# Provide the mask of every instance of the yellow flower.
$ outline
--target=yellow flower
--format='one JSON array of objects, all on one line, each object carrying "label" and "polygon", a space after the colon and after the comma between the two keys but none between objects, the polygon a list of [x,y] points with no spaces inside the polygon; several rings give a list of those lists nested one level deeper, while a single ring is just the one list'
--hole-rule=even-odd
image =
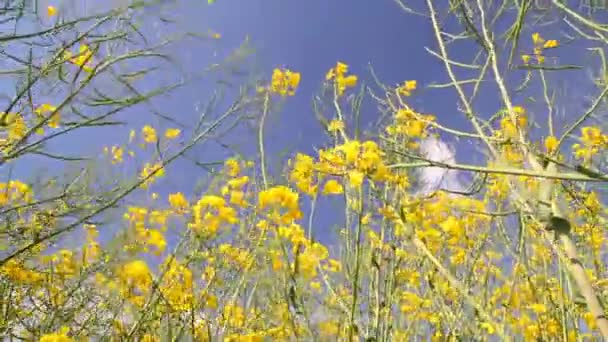
[{"label": "yellow flower", "polygon": [[165,138],[170,139],[170,140],[173,139],[177,138],[181,133],[181,130],[176,128],[170,128],[165,131]]},{"label": "yellow flower", "polygon": [[324,186],[323,191],[324,194],[339,194],[343,193],[343,187],[340,183],[335,180],[331,179],[332,180],[327,181]]},{"label": "yellow flower", "polygon": [[547,310],[546,306],[544,304],[538,303],[534,303],[536,304],[531,304],[529,307],[530,310],[537,314],[542,314],[546,312]]},{"label": "yellow flower", "polygon": [[554,152],[558,145],[558,141],[556,137],[554,136],[548,136],[545,140],[545,147],[548,153],[550,153]]},{"label": "yellow flower", "polygon": [[245,195],[243,191],[231,191],[230,196],[230,203],[241,207],[244,207],[248,204],[245,200]]},{"label": "yellow flower", "polygon": [[341,271],[342,269],[342,265],[340,261],[334,259],[330,259],[329,258],[328,263],[325,267],[324,265],[324,269],[330,272],[336,273]]},{"label": "yellow flower", "polygon": [[537,55],[536,57],[538,64],[543,64],[545,60],[545,57],[541,55]]},{"label": "yellow flower", "polygon": [[333,132],[338,131],[344,129],[345,126],[343,121],[339,120],[333,120],[329,123],[328,127],[328,131]]},{"label": "yellow flower", "polygon": [[47,7],[47,15],[50,17],[52,17],[56,15],[57,14],[57,10],[55,6],[50,5],[48,6]]},{"label": "yellow flower", "polygon": [[240,172],[240,166],[238,160],[232,158],[225,161],[225,167],[227,174],[231,177],[236,177]]},{"label": "yellow flower", "polygon": [[341,62],[337,62],[336,66],[328,71],[326,75],[326,80],[329,81],[333,79],[335,83],[335,87],[337,96],[341,96],[347,88],[355,87],[357,83],[357,76],[353,75],[347,76],[344,75],[348,72],[348,65]]},{"label": "yellow flower", "polygon": [[597,328],[597,322],[595,316],[590,312],[585,312],[583,315],[583,319],[584,319],[589,329],[593,330]]},{"label": "yellow flower", "polygon": [[361,224],[365,225],[369,224],[371,218],[371,214],[369,213],[368,213],[364,215],[361,220]]},{"label": "yellow flower", "polygon": [[146,163],[140,173],[140,179],[146,179],[142,185],[143,188],[147,188],[151,184],[157,179],[163,177],[165,173],[162,163],[158,163],[154,164]]},{"label": "yellow flower", "polygon": [[148,125],[147,125],[142,128],[142,132],[144,139],[145,143],[156,143],[157,139],[157,137],[156,130],[152,127]]},{"label": "yellow flower", "polygon": [[295,162],[290,160],[290,164],[293,164],[293,168],[289,176],[290,181],[294,182],[296,186],[300,191],[309,195],[312,195],[316,193],[317,187],[315,183],[314,167],[315,167],[314,159],[307,155],[300,153],[296,154]]},{"label": "yellow flower", "polygon": [[65,56],[63,57],[71,63],[76,65],[82,68],[86,72],[93,72],[92,61],[92,53],[89,48],[87,44],[82,44],[79,48],[79,52],[76,57],[72,57],[72,53],[69,51],[65,51]]},{"label": "yellow flower", "polygon": [[492,335],[495,331],[494,326],[493,328],[492,324],[485,322],[484,322],[480,324],[480,326],[483,330],[487,331],[488,334]]},{"label": "yellow flower", "polygon": [[556,40],[549,40],[544,43],[543,48],[546,49],[555,48],[559,46],[559,42]]},{"label": "yellow flower", "polygon": [[348,173],[348,179],[350,183],[353,187],[359,187],[362,185],[363,181],[364,175],[362,172],[358,171],[352,171]]},{"label": "yellow flower", "polygon": [[211,37],[215,39],[219,39],[221,38],[221,34],[216,32],[210,31],[209,32]]},{"label": "yellow flower", "polygon": [[57,108],[55,106],[48,104],[45,103],[36,108],[34,112],[39,116],[42,116],[47,113],[51,113],[55,112],[49,120],[48,121],[48,126],[52,128],[56,128],[59,127],[60,114],[54,111],[56,111]]},{"label": "yellow flower", "polygon": [[181,214],[187,212],[189,205],[188,201],[187,200],[184,195],[180,192],[176,193],[174,193],[169,195],[168,199],[169,203],[174,211],[177,213]]},{"label": "yellow flower", "polygon": [[337,336],[338,335],[340,330],[339,329],[340,326],[338,322],[334,321],[325,321],[327,322],[322,322],[319,324],[320,332],[321,336],[325,337],[325,338]]},{"label": "yellow flower", "polygon": [[140,341],[143,342],[160,342],[160,338],[156,336],[148,334],[145,334],[141,339]]},{"label": "yellow flower", "polygon": [[526,111],[524,107],[520,106],[513,106],[512,108],[514,113],[518,115],[522,115],[526,113]]},{"label": "yellow flower", "polygon": [[529,64],[531,58],[530,55],[524,54],[521,57],[521,58],[524,64]]},{"label": "yellow flower", "polygon": [[337,78],[336,80],[338,91],[338,96],[341,96],[347,88],[351,88],[356,86],[358,79],[356,75],[349,75],[349,76]]},{"label": "yellow flower", "polygon": [[73,339],[68,336],[69,330],[69,328],[64,326],[58,332],[49,334],[42,335],[39,341],[42,342],[70,342],[74,341]]},{"label": "yellow flower", "polygon": [[275,68],[273,71],[270,88],[271,92],[276,93],[282,96],[286,96],[287,95],[291,96],[295,95],[295,91],[300,83],[301,74],[287,69],[282,70],[282,69]]},{"label": "yellow flower", "polygon": [[123,148],[122,148],[118,146],[112,146],[109,152],[111,152],[112,158],[111,162],[114,166],[114,164],[118,164],[123,162]]},{"label": "yellow flower", "polygon": [[338,75],[342,75],[348,72],[348,65],[344,63],[338,61],[335,70],[336,74]]},{"label": "yellow flower", "polygon": [[541,44],[545,41],[544,40],[537,31],[536,33],[533,33],[532,36],[533,43],[536,45]]},{"label": "yellow flower", "polygon": [[260,210],[270,209],[273,214],[273,218],[277,218],[282,223],[286,224],[301,218],[303,214],[300,210],[299,205],[299,194],[288,187],[284,186],[275,186],[275,187],[262,191],[258,195],[258,206]]},{"label": "yellow flower", "polygon": [[406,96],[410,96],[412,91],[416,89],[417,87],[417,81],[415,80],[407,80],[409,81],[405,81],[403,85],[397,88],[398,92],[402,95]]},{"label": "yellow flower", "polygon": [[155,247],[155,253],[156,255],[160,255],[165,249],[167,244],[164,236],[160,231],[152,229],[154,230],[152,230],[147,231],[148,240],[147,238],[147,244]]}]

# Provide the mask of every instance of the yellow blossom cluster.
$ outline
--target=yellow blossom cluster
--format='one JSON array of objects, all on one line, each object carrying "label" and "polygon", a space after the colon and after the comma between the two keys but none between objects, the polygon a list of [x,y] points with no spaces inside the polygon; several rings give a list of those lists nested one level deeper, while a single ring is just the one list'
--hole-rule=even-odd
[{"label": "yellow blossom cluster", "polygon": [[[543,54],[543,50],[555,48],[559,46],[559,42],[556,40],[546,40],[537,32],[532,34],[532,39],[534,48],[533,49],[533,55],[535,59],[538,64],[543,64],[545,60]],[[524,64],[529,64],[531,60],[532,56],[524,53],[521,57]]]},{"label": "yellow blossom cluster", "polygon": [[334,81],[334,87],[337,97],[342,96],[347,88],[351,88],[356,86],[358,79],[356,75],[351,75],[345,76],[348,72],[348,65],[341,62],[337,62],[336,66],[330,69],[326,75],[326,81]]},{"label": "yellow blossom cluster", "polygon": [[288,187],[284,186],[276,186],[266,190],[264,190],[259,193],[258,200],[258,209],[263,210],[268,212],[268,217],[274,222],[282,224],[288,224],[295,220],[302,218],[302,213],[299,206],[299,194]]},{"label": "yellow blossom cluster", "polygon": [[273,71],[270,87],[271,92],[284,96],[288,95],[291,96],[295,95],[295,92],[300,82],[300,73],[292,71],[288,69],[283,69],[275,68]]},{"label": "yellow blossom cluster", "polygon": [[580,143],[573,144],[572,147],[574,152],[574,156],[578,159],[588,162],[603,149],[608,145],[608,135],[603,134],[600,128],[596,126],[586,126],[581,129]]},{"label": "yellow blossom cluster", "polygon": [[34,112],[38,117],[43,118],[45,114],[50,113],[51,113],[51,117],[48,120],[48,126],[52,128],[57,128],[59,127],[60,119],[60,114],[55,106],[48,104],[43,104],[36,108]]},{"label": "yellow blossom cluster", "polygon": [[93,53],[87,44],[81,44],[79,47],[79,52],[74,56],[71,51],[67,50],[65,51],[63,56],[64,60],[69,62],[79,67],[83,70],[88,73],[92,72],[94,70],[93,61]]},{"label": "yellow blossom cluster", "polygon": [[54,6],[51,5],[47,6],[47,15],[50,17],[56,16],[57,14],[57,8]]},{"label": "yellow blossom cluster", "polygon": [[23,117],[20,113],[16,113],[12,112],[6,113],[2,112],[4,113],[0,113],[0,117],[4,117],[4,121],[0,128],[0,132],[4,136],[0,138],[0,148],[3,150],[7,149],[9,146],[20,140],[24,137],[26,133],[28,128],[25,121]]},{"label": "yellow blossom cluster", "polygon": [[134,236],[134,243],[130,245],[125,245],[125,249],[133,251],[140,250],[144,252],[150,251],[157,255],[163,254],[167,244],[164,234],[167,228],[167,222],[170,212],[166,210],[154,210],[150,211],[146,208],[140,207],[129,207],[127,211],[122,217],[128,222]]},{"label": "yellow blossom cluster", "polygon": [[154,164],[148,163],[145,164],[140,173],[140,179],[143,180],[142,187],[147,188],[157,180],[165,175],[163,163],[159,162]]},{"label": "yellow blossom cluster", "polygon": [[124,150],[121,146],[114,145],[109,148],[108,147],[104,147],[104,151],[103,149],[104,154],[108,154],[111,155],[111,162],[113,165],[123,163],[124,159],[123,160]]},{"label": "yellow blossom cluster", "polygon": [[73,342],[74,340],[68,336],[70,330],[69,328],[64,326],[58,332],[42,335],[39,341],[40,342]]},{"label": "yellow blossom cluster", "polygon": [[402,137],[409,139],[418,139],[425,138],[428,134],[429,124],[435,120],[434,115],[424,115],[416,112],[409,108],[400,108],[395,114],[393,123],[386,127],[386,131],[389,136]]},{"label": "yellow blossom cluster", "polygon": [[151,290],[153,279],[152,274],[146,262],[142,260],[133,260],[121,266],[117,271],[117,275],[121,286],[120,291],[123,298],[127,298],[133,304],[140,307],[144,305],[147,295]]},{"label": "yellow blossom cluster", "polygon": [[320,182],[325,181],[322,188],[324,194],[340,194],[344,191],[342,182],[334,177],[343,177],[346,182],[355,187],[360,187],[367,175],[371,180],[378,182],[392,181],[407,186],[407,180],[400,176],[390,172],[383,159],[384,154],[375,142],[371,141],[360,142],[353,140],[332,148],[319,150],[317,160],[307,155],[298,153],[294,160],[290,161],[291,169],[289,176],[291,182],[295,184],[298,190],[309,195],[315,195]]},{"label": "yellow blossom cluster", "polygon": [[193,218],[192,222],[188,224],[189,228],[201,235],[213,237],[222,226],[236,224],[239,220],[237,216],[237,211],[226,203],[226,200],[222,197],[214,195],[203,195],[192,208],[193,214]]},{"label": "yellow blossom cluster", "polygon": [[32,190],[29,185],[18,180],[12,180],[7,183],[0,183],[0,206],[5,206],[9,204],[28,203],[32,201],[34,195]]},{"label": "yellow blossom cluster", "polygon": [[18,284],[28,284],[32,285],[41,282],[44,278],[44,276],[38,272],[34,270],[29,269],[23,266],[22,262],[15,260],[9,260],[0,270],[1,273],[7,277],[12,281]]},{"label": "yellow blossom cluster", "polygon": [[504,114],[500,122],[500,130],[496,132],[498,136],[507,139],[516,140],[519,136],[519,132],[527,127],[528,120],[527,117],[527,112],[525,108],[521,106],[512,107],[514,118],[515,116],[515,123],[510,115],[508,115],[507,110],[503,111]]},{"label": "yellow blossom cluster", "polygon": [[397,87],[397,93],[403,96],[410,96],[413,91],[416,90],[417,86],[417,81],[415,80],[409,80],[404,82],[402,86]]},{"label": "yellow blossom cluster", "polygon": [[222,244],[218,247],[218,251],[222,254],[229,260],[235,264],[242,269],[250,269],[253,265],[253,259],[251,254],[246,250],[241,248],[235,247],[229,244]]},{"label": "yellow blossom cluster", "polygon": [[168,258],[161,264],[160,269],[165,270],[160,287],[160,291],[170,307],[172,311],[180,312],[184,311],[188,312],[195,308],[196,300],[194,290],[194,280],[192,272],[186,265],[184,265],[172,258]]},{"label": "yellow blossom cluster", "polygon": [[[0,118],[2,118],[2,123],[0,123],[0,151],[8,150],[12,145],[22,140],[27,135],[29,130],[35,128],[36,134],[40,135],[44,134],[44,128],[41,126],[43,119],[50,128],[58,128],[60,123],[60,114],[55,106],[45,103],[34,109],[33,113],[36,116],[32,117],[18,112],[0,113]],[[46,117],[47,113],[50,117]]]}]

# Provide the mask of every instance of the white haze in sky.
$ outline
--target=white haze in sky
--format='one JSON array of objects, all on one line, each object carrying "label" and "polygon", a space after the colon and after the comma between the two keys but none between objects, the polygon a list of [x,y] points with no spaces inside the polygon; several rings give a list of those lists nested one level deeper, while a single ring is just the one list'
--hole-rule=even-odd
[{"label": "white haze in sky", "polygon": [[[449,170],[436,167],[428,167],[420,170],[419,174],[422,185],[418,192],[423,194],[427,194],[441,188],[446,190],[459,191],[464,190],[462,183],[459,178],[459,174],[457,170]],[[455,150],[443,141],[431,136],[421,143],[421,151],[426,158],[430,160],[452,164],[456,163],[455,156]]]}]

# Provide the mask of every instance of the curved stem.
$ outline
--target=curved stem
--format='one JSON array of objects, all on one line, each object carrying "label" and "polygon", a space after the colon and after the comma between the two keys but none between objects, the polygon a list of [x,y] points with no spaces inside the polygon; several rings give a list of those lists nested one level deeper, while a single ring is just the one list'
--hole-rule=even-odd
[{"label": "curved stem", "polygon": [[266,189],[268,186],[267,174],[265,160],[264,132],[265,121],[269,110],[269,99],[270,95],[267,91],[265,94],[262,117],[261,116],[260,125],[258,131],[258,144],[260,156],[260,165],[262,176],[264,188]]}]

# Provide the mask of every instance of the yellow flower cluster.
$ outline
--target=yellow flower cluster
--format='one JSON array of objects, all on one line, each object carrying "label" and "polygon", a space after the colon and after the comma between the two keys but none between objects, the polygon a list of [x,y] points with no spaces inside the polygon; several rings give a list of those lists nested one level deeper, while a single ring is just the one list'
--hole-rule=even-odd
[{"label": "yellow flower cluster", "polygon": [[419,139],[428,136],[429,123],[435,121],[435,117],[432,115],[424,115],[416,112],[409,108],[402,108],[397,111],[394,116],[393,123],[385,128],[388,135],[398,137],[403,137],[409,139]]},{"label": "yellow flower cluster", "polygon": [[137,306],[143,306],[148,295],[151,290],[152,283],[153,281],[152,274],[146,262],[142,260],[134,260],[121,266],[117,272],[119,282],[120,280],[122,286],[120,290],[122,296],[130,301]]},{"label": "yellow flower cluster", "polygon": [[342,96],[347,88],[351,88],[356,86],[358,79],[356,75],[350,75],[346,76],[346,73],[348,73],[348,65],[341,62],[337,62],[336,66],[328,71],[326,75],[326,81],[330,81],[333,80],[336,93],[337,97]]},{"label": "yellow flower cluster", "polygon": [[288,95],[291,96],[295,95],[295,92],[300,82],[301,74],[287,69],[281,69],[275,68],[273,71],[270,88],[271,92],[284,96]]},{"label": "yellow flower cluster", "polygon": [[521,106],[512,106],[513,112],[517,120],[514,123],[513,121],[506,111],[503,112],[503,116],[500,122],[500,129],[497,133],[497,136],[507,139],[516,140],[519,135],[519,131],[527,127],[527,114],[526,109]]},{"label": "yellow flower cluster", "polygon": [[192,208],[193,214],[193,220],[188,224],[189,228],[202,235],[210,237],[214,237],[222,226],[235,224],[239,222],[236,210],[227,204],[225,199],[219,196],[213,195],[203,195]]},{"label": "yellow flower cluster", "polygon": [[2,133],[3,137],[0,137],[0,150],[4,151],[11,145],[21,140],[26,135],[28,127],[23,117],[20,113],[15,113],[11,112],[7,113],[0,113],[0,117],[4,117],[4,122],[0,126],[0,133]]},{"label": "yellow flower cluster", "polygon": [[186,214],[189,210],[189,203],[185,196],[180,192],[176,193],[173,193],[168,196],[168,201],[172,209],[175,214],[180,215]]},{"label": "yellow flower cluster", "polygon": [[52,113],[52,115],[48,122],[48,126],[52,128],[58,128],[59,126],[60,118],[60,114],[55,106],[48,104],[43,104],[36,108],[35,110],[35,114],[39,117],[41,118],[45,115],[43,114]]},{"label": "yellow flower cluster", "polygon": [[57,10],[55,6],[50,5],[48,6],[47,7],[47,15],[50,17],[56,16],[57,14]]},{"label": "yellow flower cluster", "polygon": [[555,152],[558,146],[559,141],[558,140],[555,136],[551,135],[547,137],[546,137],[544,142],[545,148],[548,153],[552,153]]},{"label": "yellow flower cluster", "polygon": [[311,279],[317,276],[317,268],[321,262],[326,260],[329,256],[329,253],[326,247],[323,245],[315,242],[307,244],[306,247],[302,253],[298,255],[298,264],[299,268],[298,271],[307,279]]},{"label": "yellow flower cluster", "polygon": [[29,185],[18,180],[12,180],[7,183],[0,183],[0,206],[5,206],[9,204],[14,205],[20,203],[30,203],[33,199],[33,191]]},{"label": "yellow flower cluster", "polygon": [[[543,54],[543,50],[555,48],[559,46],[559,42],[556,40],[546,40],[542,38],[540,34],[536,32],[537,33],[533,33],[532,38],[534,47],[533,51],[533,55],[538,64],[543,64],[545,60]],[[521,57],[524,64],[529,64],[531,60],[532,56],[524,53]]]},{"label": "yellow flower cluster", "polygon": [[[135,240],[132,245],[126,245],[125,248],[132,251],[141,250],[144,252],[152,251],[154,254],[159,255],[163,253],[166,247],[167,243],[163,234],[166,229],[167,220],[170,213],[169,211],[154,210],[150,211],[146,208],[138,207],[129,207],[123,218],[129,222],[129,225],[133,230]],[[151,228],[156,225],[156,229]]]},{"label": "yellow flower cluster", "polygon": [[404,82],[404,84],[398,87],[397,88],[397,93],[403,96],[410,96],[413,91],[416,90],[417,86],[417,81],[415,80],[409,80]]},{"label": "yellow flower cluster", "polygon": [[600,151],[608,146],[608,135],[603,134],[600,128],[596,126],[588,126],[581,129],[581,135],[580,139],[581,143],[577,143],[572,146],[574,151],[574,155],[577,159],[581,159],[585,161],[585,162],[589,162],[593,156],[597,155]]},{"label": "yellow flower cluster", "polygon": [[303,217],[299,205],[299,194],[288,187],[284,186],[276,186],[266,190],[264,190],[259,193],[258,200],[258,210],[268,210],[268,217],[274,222],[280,224],[288,224]]},{"label": "yellow flower cluster", "polygon": [[[400,181],[406,184],[403,179],[391,173],[383,160],[384,154],[375,142],[371,141],[360,142],[353,140],[332,148],[319,150],[318,160],[303,154],[297,154],[290,173],[290,179],[297,187],[301,191],[308,194],[316,193],[319,181],[328,176],[345,176],[349,184],[355,187],[361,186],[365,177],[368,176],[374,181],[382,182],[387,181]],[[323,192],[327,194],[339,194],[343,192],[343,185],[335,179],[328,179],[323,188]]]},{"label": "yellow flower cluster", "polygon": [[[309,241],[305,236],[305,232],[299,224],[295,223],[290,223],[292,224],[279,226],[277,230],[279,237],[288,241],[294,246],[294,249],[297,249],[301,246],[305,246]],[[264,221],[260,221],[258,224],[261,226],[268,226],[268,222]],[[271,253],[273,257],[278,257],[281,255],[273,253]]]},{"label": "yellow flower cluster", "polygon": [[168,258],[161,266],[160,269],[165,270],[160,287],[160,291],[165,299],[171,310],[178,312],[191,311],[194,307],[196,299],[194,292],[194,282],[192,272],[189,268],[172,258]]},{"label": "yellow flower cluster", "polygon": [[165,174],[163,165],[160,161],[154,164],[148,163],[145,164],[140,173],[140,179],[145,180],[142,184],[142,188],[147,188],[158,179],[163,177]]},{"label": "yellow flower cluster", "polygon": [[32,285],[40,283],[44,278],[44,276],[38,272],[27,268],[23,266],[21,262],[13,259],[8,261],[7,263],[0,268],[0,273],[7,277],[12,281],[18,284],[30,284]]},{"label": "yellow flower cluster", "polygon": [[252,256],[248,251],[241,248],[235,247],[229,244],[222,244],[218,247],[218,251],[227,257],[231,261],[237,265],[240,269],[245,270],[250,269],[253,265],[253,260]]},{"label": "yellow flower cluster", "polygon": [[93,53],[90,49],[88,45],[82,43],[79,47],[79,52],[74,56],[71,51],[64,51],[64,60],[68,61],[73,64],[80,67],[84,71],[89,73],[93,71],[94,67],[93,66],[93,59],[92,57]]},{"label": "yellow flower cluster", "polygon": [[157,139],[157,134],[155,129],[149,125],[145,125],[142,129],[142,135],[145,143],[152,144],[156,143]]},{"label": "yellow flower cluster", "polygon": [[[60,123],[60,113],[56,111],[57,108],[50,104],[46,103],[39,106],[33,111],[34,117],[25,116],[21,113],[16,112],[0,113],[0,117],[4,119],[2,124],[0,124],[0,150],[6,150],[12,145],[24,138],[28,133],[28,129],[32,129],[35,127],[39,126],[42,120],[46,120],[47,124],[50,128],[58,128]],[[44,130],[43,127],[39,127],[34,131],[40,135],[44,134]],[[51,113],[51,118],[45,117],[45,114]]]},{"label": "yellow flower cluster", "polygon": [[73,342],[74,340],[68,336],[70,329],[67,327],[62,327],[58,332],[47,334],[41,336],[39,342]]},{"label": "yellow flower cluster", "polygon": [[112,165],[123,163],[124,150],[121,146],[114,145],[109,148],[108,147],[104,147],[104,154],[110,154],[111,156],[111,161]]}]

